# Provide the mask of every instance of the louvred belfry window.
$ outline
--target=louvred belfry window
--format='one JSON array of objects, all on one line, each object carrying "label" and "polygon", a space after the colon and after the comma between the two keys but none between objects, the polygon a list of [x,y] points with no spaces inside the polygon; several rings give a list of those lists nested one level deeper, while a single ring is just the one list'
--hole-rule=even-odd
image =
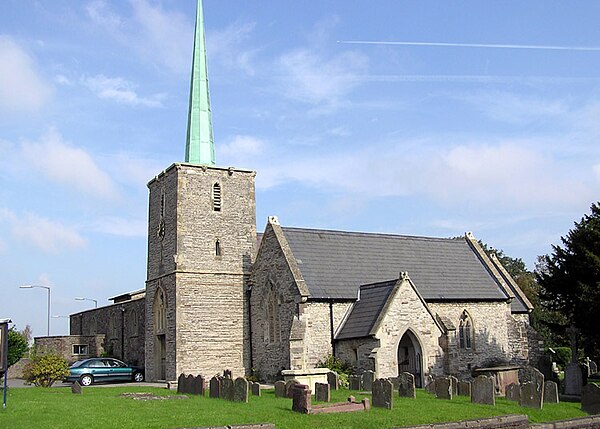
[{"label": "louvred belfry window", "polygon": [[216,211],[221,211],[221,187],[219,183],[215,183],[213,186],[213,210]]}]

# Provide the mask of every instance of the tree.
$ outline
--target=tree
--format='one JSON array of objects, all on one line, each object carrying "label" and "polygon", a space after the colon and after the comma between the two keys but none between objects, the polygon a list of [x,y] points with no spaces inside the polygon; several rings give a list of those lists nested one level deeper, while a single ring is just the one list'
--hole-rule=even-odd
[{"label": "tree", "polygon": [[562,245],[553,245],[553,254],[542,256],[536,272],[536,278],[540,287],[540,296],[544,307],[551,311],[561,313],[564,317],[564,324],[572,324],[581,331],[581,342],[587,354],[600,357],[600,331],[594,322],[600,313],[600,203],[594,203],[591,207],[591,213],[584,216],[565,237],[561,237]]},{"label": "tree", "polygon": [[21,359],[28,350],[29,346],[27,338],[22,334],[24,333],[17,331],[14,327],[8,330],[8,367],[12,366]]}]

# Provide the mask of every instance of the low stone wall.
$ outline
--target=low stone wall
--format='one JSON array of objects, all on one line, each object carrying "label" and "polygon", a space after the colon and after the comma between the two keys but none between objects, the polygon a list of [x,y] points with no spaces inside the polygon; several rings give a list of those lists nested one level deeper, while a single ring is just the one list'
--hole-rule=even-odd
[{"label": "low stone wall", "polygon": [[[468,420],[464,420],[456,422],[438,423],[421,425],[417,426],[403,427],[403,429],[486,429],[500,428],[521,429],[528,429],[529,427],[528,417],[525,415],[509,415],[505,416],[502,416],[484,419]],[[394,428],[398,429],[402,428]]]},{"label": "low stone wall", "polygon": [[600,429],[600,415],[590,416],[581,418],[568,420],[551,422],[540,424],[532,425],[530,429],[596,429]]}]

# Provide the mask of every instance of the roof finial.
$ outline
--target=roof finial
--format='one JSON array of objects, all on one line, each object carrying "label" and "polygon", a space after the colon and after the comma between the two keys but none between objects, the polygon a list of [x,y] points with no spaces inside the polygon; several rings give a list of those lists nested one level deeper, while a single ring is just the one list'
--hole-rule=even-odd
[{"label": "roof finial", "polygon": [[202,0],[197,0],[197,7],[191,80],[186,147],[185,161],[190,163],[204,165],[215,165],[215,156],[210,105],[204,26],[202,6]]}]

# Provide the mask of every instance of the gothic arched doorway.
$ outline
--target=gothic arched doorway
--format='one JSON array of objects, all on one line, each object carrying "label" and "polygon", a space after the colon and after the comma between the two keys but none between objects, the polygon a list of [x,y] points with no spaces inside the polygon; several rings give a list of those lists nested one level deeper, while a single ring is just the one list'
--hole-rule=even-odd
[{"label": "gothic arched doorway", "polygon": [[398,375],[402,372],[408,372],[414,375],[415,379],[415,387],[422,387],[422,351],[418,340],[411,330],[407,330],[401,339],[398,345]]},{"label": "gothic arched doorway", "polygon": [[166,380],[166,301],[164,292],[159,285],[156,292],[153,309],[154,313],[154,328],[156,341],[154,348],[155,367],[156,369],[155,375],[158,380]]}]

